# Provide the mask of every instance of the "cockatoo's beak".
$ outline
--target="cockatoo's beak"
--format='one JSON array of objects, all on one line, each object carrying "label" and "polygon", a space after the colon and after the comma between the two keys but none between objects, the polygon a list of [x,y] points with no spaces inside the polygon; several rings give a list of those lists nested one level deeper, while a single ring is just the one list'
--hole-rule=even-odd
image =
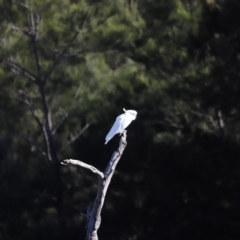
[{"label": "cockatoo's beak", "polygon": [[124,107],[123,110],[125,113],[127,111]]}]

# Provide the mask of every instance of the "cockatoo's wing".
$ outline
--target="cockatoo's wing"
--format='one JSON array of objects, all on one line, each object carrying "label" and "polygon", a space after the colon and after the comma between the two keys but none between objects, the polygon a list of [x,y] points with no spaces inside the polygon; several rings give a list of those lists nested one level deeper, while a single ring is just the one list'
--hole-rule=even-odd
[{"label": "cockatoo's wing", "polygon": [[125,116],[122,122],[122,128],[120,133],[122,133],[125,128],[127,128],[129,124],[133,121],[133,117],[126,113],[125,112]]},{"label": "cockatoo's wing", "polygon": [[107,135],[105,139],[105,144],[107,144],[107,142],[111,139],[112,139],[115,134],[122,133],[123,129],[124,131],[124,127],[125,117],[126,119],[125,113],[120,115],[116,118],[114,125],[113,123],[113,125],[111,129]]}]

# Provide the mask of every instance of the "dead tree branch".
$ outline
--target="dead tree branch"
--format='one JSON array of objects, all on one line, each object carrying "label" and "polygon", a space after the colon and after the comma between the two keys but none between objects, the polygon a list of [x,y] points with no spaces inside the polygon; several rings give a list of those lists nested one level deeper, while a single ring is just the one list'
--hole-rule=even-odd
[{"label": "dead tree branch", "polygon": [[102,179],[104,178],[104,174],[96,168],[91,165],[85,163],[79,160],[69,159],[64,160],[61,164],[64,165],[73,164],[71,165],[76,165],[89,170],[100,177]]},{"label": "dead tree branch", "polygon": [[52,134],[54,135],[58,129],[63,123],[65,120],[66,118],[67,120],[68,114],[66,111],[64,114],[56,125],[52,130]]},{"label": "dead tree branch", "polygon": [[21,99],[21,98],[18,100],[26,104],[29,108],[32,114],[32,115],[42,131],[43,127],[43,124],[42,124],[37,112],[37,110],[35,110],[32,108],[32,104],[31,103],[28,99],[24,98],[26,99]]},{"label": "dead tree branch", "polygon": [[15,26],[12,22],[12,29],[18,31],[19,31],[29,36],[32,34],[29,32],[29,28],[24,27],[22,28]]},{"label": "dead tree branch", "polygon": [[98,240],[98,236],[97,232],[100,226],[101,222],[101,213],[102,209],[105,199],[108,188],[114,173],[117,165],[120,159],[127,144],[126,139],[126,130],[125,130],[121,137],[117,151],[114,152],[105,170],[104,174],[92,166],[77,160],[71,160],[73,159],[65,160],[64,160],[62,164],[64,165],[69,164],[77,165],[90,170],[99,176],[98,181],[98,190],[96,198],[93,206],[90,212],[84,216],[87,216],[87,231],[86,240]]},{"label": "dead tree branch", "polygon": [[19,64],[9,59],[3,59],[3,63],[7,66],[11,67],[12,71],[13,72],[17,74],[22,73],[24,75],[30,80],[35,83],[36,83],[36,81],[37,77],[32,73],[28,70]]}]

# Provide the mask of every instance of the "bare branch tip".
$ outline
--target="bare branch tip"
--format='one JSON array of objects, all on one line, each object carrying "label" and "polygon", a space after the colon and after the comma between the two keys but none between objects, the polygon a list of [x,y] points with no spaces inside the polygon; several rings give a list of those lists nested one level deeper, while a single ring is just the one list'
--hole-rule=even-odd
[{"label": "bare branch tip", "polygon": [[59,164],[64,165],[68,165],[69,163],[69,161],[70,160],[66,159],[64,160]]}]

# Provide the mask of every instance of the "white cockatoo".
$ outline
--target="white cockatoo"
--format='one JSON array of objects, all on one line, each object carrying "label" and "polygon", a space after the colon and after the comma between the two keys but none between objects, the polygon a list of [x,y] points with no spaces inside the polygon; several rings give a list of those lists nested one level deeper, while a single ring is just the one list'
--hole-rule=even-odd
[{"label": "white cockatoo", "polygon": [[113,125],[111,129],[107,135],[105,139],[105,143],[106,145],[108,141],[113,138],[114,135],[120,133],[118,134],[122,134],[124,130],[132,121],[136,119],[137,115],[137,111],[133,110],[127,110],[123,109],[125,113],[122,114],[117,117],[114,124]]}]

